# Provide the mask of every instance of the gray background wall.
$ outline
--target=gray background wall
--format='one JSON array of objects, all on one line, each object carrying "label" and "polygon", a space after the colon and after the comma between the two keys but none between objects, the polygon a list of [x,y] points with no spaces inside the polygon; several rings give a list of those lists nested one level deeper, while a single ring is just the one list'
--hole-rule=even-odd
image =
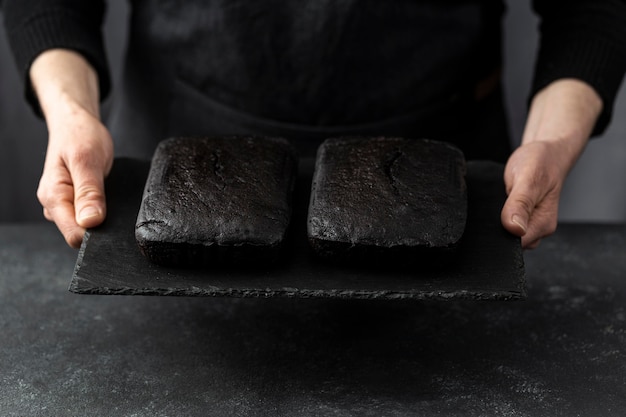
[{"label": "gray background wall", "polygon": [[[44,123],[34,116],[24,100],[16,69],[10,57],[3,28],[0,34],[0,221],[38,221],[43,219],[35,194],[45,155],[47,134]],[[626,215],[626,90],[622,87],[615,109],[613,122],[602,138],[592,141],[566,183],[561,202],[560,220],[576,221],[625,222]],[[537,22],[529,7],[530,2],[510,0],[505,25],[505,85],[513,138],[520,139],[526,113],[526,97],[530,81],[537,39],[536,28]],[[125,41],[128,8],[125,0],[110,0],[105,30],[106,39],[114,80],[119,79],[119,69]]]}]

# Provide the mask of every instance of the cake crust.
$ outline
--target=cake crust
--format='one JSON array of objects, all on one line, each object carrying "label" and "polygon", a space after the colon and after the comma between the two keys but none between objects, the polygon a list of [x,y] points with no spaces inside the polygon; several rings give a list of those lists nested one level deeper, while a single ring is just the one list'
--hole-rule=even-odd
[{"label": "cake crust", "polygon": [[135,227],[136,240],[143,254],[152,262],[172,266],[199,266],[245,260],[264,262],[276,260],[285,239],[291,217],[292,203],[291,198],[296,174],[297,160],[293,147],[287,140],[278,138],[234,136],[230,137],[172,138],[161,142],[154,153]]},{"label": "cake crust", "polygon": [[349,137],[328,139],[319,148],[315,166],[309,207],[307,231],[310,244],[318,255],[333,258],[350,258],[357,254],[363,257],[392,255],[409,256],[420,250],[453,248],[462,237],[467,219],[467,190],[465,181],[466,165],[462,152],[454,146],[440,141],[384,137]]}]

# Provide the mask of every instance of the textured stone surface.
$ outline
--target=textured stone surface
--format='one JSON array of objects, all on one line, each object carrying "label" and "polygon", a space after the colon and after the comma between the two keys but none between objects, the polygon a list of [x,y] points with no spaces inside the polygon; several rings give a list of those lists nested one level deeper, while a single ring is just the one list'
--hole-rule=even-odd
[{"label": "textured stone surface", "polygon": [[626,409],[626,227],[610,225],[560,225],[555,237],[544,240],[539,248],[526,254],[529,297],[524,302],[424,301],[407,300],[271,299],[94,296],[76,295],[66,291],[76,256],[51,224],[17,225],[0,225],[0,416],[131,416],[142,417],[226,415],[267,416],[348,416],[359,415],[412,416],[590,416],[623,417]]},{"label": "textured stone surface", "polygon": [[301,161],[301,173],[296,182],[294,209],[289,249],[282,260],[272,265],[256,265],[253,269],[237,267],[190,269],[167,268],[150,263],[139,252],[133,236],[133,228],[148,167],[147,163],[134,160],[116,160],[107,184],[108,216],[104,225],[88,232],[78,258],[71,290],[80,293],[105,294],[261,297],[431,299],[469,298],[474,299],[517,299],[525,297],[524,265],[519,239],[505,232],[500,223],[500,209],[504,200],[501,165],[490,163],[473,163],[468,166],[469,205],[467,231],[452,259],[440,268],[409,267],[390,270],[325,264],[312,254],[307,240],[306,227],[307,209],[311,185],[312,161]]},{"label": "textured stone surface", "polygon": [[403,257],[414,258],[419,249],[448,249],[457,244],[464,232],[467,218],[467,191],[465,181],[466,166],[462,152],[457,148],[444,142],[386,137],[351,137],[329,139],[322,144],[318,152],[313,180],[308,218],[308,236],[313,248],[322,256],[342,259],[357,256],[360,262],[373,256],[384,259],[393,252],[395,260]]},{"label": "textured stone surface", "polygon": [[292,194],[297,168],[295,152],[287,140],[261,137],[205,137],[201,138],[174,138],[163,141],[155,151],[136,223],[135,236],[143,254],[154,262],[173,266],[212,265],[218,262],[247,260],[252,262],[267,261],[275,258],[284,242],[291,217]]}]

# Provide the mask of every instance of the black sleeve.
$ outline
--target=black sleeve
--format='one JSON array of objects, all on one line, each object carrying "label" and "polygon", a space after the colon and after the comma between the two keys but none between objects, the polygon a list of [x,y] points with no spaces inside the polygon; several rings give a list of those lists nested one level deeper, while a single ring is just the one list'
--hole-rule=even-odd
[{"label": "black sleeve", "polygon": [[626,69],[626,0],[533,0],[534,9],[541,18],[540,31],[540,42],[531,94],[532,96],[550,83],[561,78],[575,78],[586,82],[596,90],[603,102],[603,110],[594,129],[593,135],[601,134],[610,122],[614,101]]},{"label": "black sleeve", "polygon": [[110,88],[110,78],[102,34],[102,25],[106,6],[103,0],[4,0],[3,5],[4,25],[12,52],[24,85],[26,97],[37,113],[41,114],[37,100],[31,87],[28,74],[31,64],[40,53],[52,48],[63,48],[76,51],[85,57],[95,69],[98,75],[101,100],[108,95]]}]

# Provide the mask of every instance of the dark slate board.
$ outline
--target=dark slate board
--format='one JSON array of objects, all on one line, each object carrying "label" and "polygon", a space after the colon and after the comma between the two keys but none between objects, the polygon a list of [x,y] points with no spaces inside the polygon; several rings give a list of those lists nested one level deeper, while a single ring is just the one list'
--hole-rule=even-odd
[{"label": "dark slate board", "polygon": [[349,298],[364,299],[487,299],[509,300],[526,298],[524,262],[519,238],[512,236],[503,229],[500,222],[500,212],[505,196],[502,178],[502,165],[488,162],[469,162],[468,167],[468,222],[463,239],[454,257],[441,268],[420,268],[419,264],[404,270],[382,270],[325,264],[318,261],[311,253],[306,240],[306,217],[313,161],[302,161],[296,190],[293,237],[290,256],[281,264],[250,270],[230,268],[197,270],[167,268],[152,264],[140,253],[134,239],[134,226],[150,162],[118,158],[107,181],[108,217],[102,226],[87,231],[77,261],[69,290],[75,293],[92,294],[205,296],[255,297]]}]

